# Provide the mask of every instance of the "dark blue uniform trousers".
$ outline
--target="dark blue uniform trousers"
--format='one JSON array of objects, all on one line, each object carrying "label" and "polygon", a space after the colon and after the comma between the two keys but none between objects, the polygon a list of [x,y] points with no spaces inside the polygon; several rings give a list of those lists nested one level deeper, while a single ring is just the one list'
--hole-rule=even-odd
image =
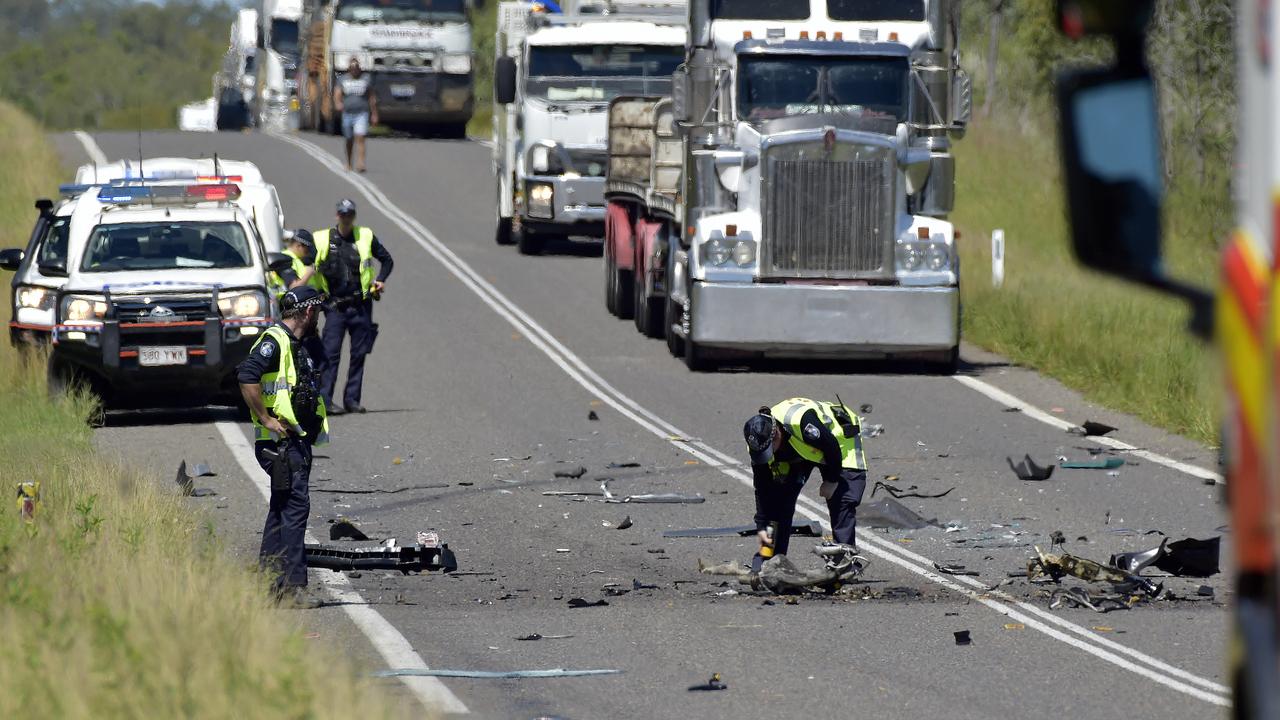
[{"label": "dark blue uniform trousers", "polygon": [[[272,489],[260,550],[260,563],[264,569],[273,571],[276,575],[273,585],[276,589],[307,586],[307,568],[305,562],[305,536],[310,507],[309,496],[309,477],[312,461],[312,447],[302,439],[290,438],[287,444],[287,453],[291,464],[290,487],[284,491]],[[275,450],[276,442],[260,441],[255,444],[256,456],[261,467],[271,476],[273,460],[263,456],[263,450]]]},{"label": "dark blue uniform trousers", "polygon": [[[833,538],[836,543],[856,545],[856,511],[865,493],[866,481],[866,472],[862,470],[842,469],[830,498],[826,500]],[[774,540],[774,554],[787,554],[796,502],[808,476],[807,471],[804,476],[787,478],[773,486],[766,497],[768,520],[778,522],[778,530]],[[754,571],[759,572],[764,559],[757,554],[752,563]]]},{"label": "dark blue uniform trousers", "polygon": [[322,363],[320,391],[326,402],[327,407],[333,407],[333,399],[344,338],[349,332],[351,339],[347,381],[344,390],[343,407],[360,406],[365,358],[372,350],[374,339],[374,328],[372,318],[372,300],[364,300],[342,309],[334,308],[326,310],[323,337],[324,359]]}]

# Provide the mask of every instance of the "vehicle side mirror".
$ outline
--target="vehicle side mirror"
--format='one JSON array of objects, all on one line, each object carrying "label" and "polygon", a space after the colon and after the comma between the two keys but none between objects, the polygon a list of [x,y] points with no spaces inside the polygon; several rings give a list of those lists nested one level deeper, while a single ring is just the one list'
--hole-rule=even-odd
[{"label": "vehicle side mirror", "polygon": [[68,267],[66,258],[59,258],[42,262],[38,266],[39,272],[43,275],[53,277],[64,277],[68,275]]},{"label": "vehicle side mirror", "polygon": [[286,270],[292,267],[292,258],[284,253],[270,252],[266,255],[269,269],[276,272]]},{"label": "vehicle side mirror", "polygon": [[690,121],[689,96],[689,74],[686,66],[682,64],[672,74],[672,111],[676,125],[684,125]]},{"label": "vehicle side mirror", "polygon": [[47,198],[42,198],[36,200],[34,205],[41,215],[46,217],[52,214],[52,210],[54,205],[52,200]]},{"label": "vehicle side mirror", "polygon": [[16,248],[0,249],[0,269],[11,271],[17,271],[24,257],[24,250]]},{"label": "vehicle side mirror", "polygon": [[503,56],[496,59],[494,70],[494,100],[500,104],[509,104],[514,102],[516,98],[516,60],[509,56]]}]

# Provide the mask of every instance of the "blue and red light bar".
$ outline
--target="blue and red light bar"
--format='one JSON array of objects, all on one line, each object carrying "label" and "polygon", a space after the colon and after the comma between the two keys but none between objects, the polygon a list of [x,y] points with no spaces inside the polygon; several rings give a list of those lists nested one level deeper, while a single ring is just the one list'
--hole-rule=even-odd
[{"label": "blue and red light bar", "polygon": [[203,202],[233,202],[241,196],[240,186],[231,182],[218,184],[204,184],[164,186],[130,185],[101,187],[98,198],[100,202],[121,205],[146,204],[189,204]]}]

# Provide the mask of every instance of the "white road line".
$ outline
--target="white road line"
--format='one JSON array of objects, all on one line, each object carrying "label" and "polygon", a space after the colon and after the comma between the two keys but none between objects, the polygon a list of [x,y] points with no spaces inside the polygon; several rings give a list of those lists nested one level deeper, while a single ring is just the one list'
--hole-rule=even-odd
[{"label": "white road line", "polygon": [[[278,138],[301,149],[336,174],[349,180],[371,204],[397,223],[416,242],[501,317],[509,322],[573,379],[633,422],[750,487],[751,479],[731,457],[702,442],[688,439],[687,435],[612,386],[445,245],[421,223],[397,207],[368,178],[345,171],[336,159],[314,143],[292,136],[277,134]],[[867,552],[985,605],[1055,639],[1184,694],[1222,707],[1231,705],[1224,686],[1175,667],[1126,646],[1099,638],[1084,628],[1003,595],[1021,610],[1026,610],[1076,634],[1075,638],[992,597],[976,580],[945,577],[931,570],[932,561],[913,553],[904,554],[901,549],[865,531],[858,532]],[[802,495],[802,503],[818,508],[797,507],[799,512],[828,526],[818,503]],[[1116,650],[1146,665],[1121,657],[1105,648]],[[955,580],[968,580],[969,589]],[[1184,678],[1202,687],[1197,687],[1176,678]]]},{"label": "white road line", "polygon": [[[321,580],[330,596],[339,603],[346,614],[367,638],[390,668],[429,669],[425,662],[403,635],[367,602],[351,585],[348,579],[340,573],[321,573]],[[265,474],[257,463],[253,448],[237,424],[226,421],[213,423],[244,473],[259,490],[265,499],[270,500],[270,489]],[[400,680],[413,692],[427,709],[450,714],[468,714],[470,709],[437,677],[401,676]],[[90,134],[76,130],[74,134],[94,163],[104,164],[109,161]],[[307,542],[319,542],[308,530]]]},{"label": "white road line", "polygon": [[[970,376],[954,375],[953,379],[995,401],[1007,407],[1018,407],[1023,415],[1064,431],[1075,426],[1071,423],[1056,417],[983,380]],[[1223,476],[1208,469],[1175,460],[1166,456],[1138,448],[1130,444],[1112,438],[1091,436],[1088,440],[1104,446],[1123,451],[1151,462],[1159,464],[1200,479],[1213,481],[1218,484],[1225,484]]]},{"label": "white road line", "polygon": [[81,130],[76,130],[72,133],[80,143],[93,163],[97,165],[105,165],[109,163],[108,159],[94,140],[89,134]]},{"label": "white road line", "polygon": [[[351,585],[346,576],[335,572],[318,573],[329,594],[367,638],[390,668],[429,669],[426,663],[402,634],[367,602]],[[270,487],[266,474],[257,463],[253,448],[239,425],[233,422],[220,421],[213,423],[244,473],[259,490],[265,499],[270,499]],[[468,714],[468,708],[445,684],[435,677],[401,676],[401,680],[418,698],[427,709],[450,714]],[[308,530],[307,542],[319,542]]]}]

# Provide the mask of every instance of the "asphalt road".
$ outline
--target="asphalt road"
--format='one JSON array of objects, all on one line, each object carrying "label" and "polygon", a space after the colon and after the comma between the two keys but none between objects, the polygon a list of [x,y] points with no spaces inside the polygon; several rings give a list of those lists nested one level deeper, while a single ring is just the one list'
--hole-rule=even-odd
[{"label": "asphalt road", "polygon": [[[435,527],[458,553],[463,573],[450,577],[366,573],[350,581],[434,669],[613,668],[619,676],[547,680],[445,680],[475,716],[596,718],[812,716],[998,718],[1047,716],[1201,718],[1223,715],[1229,591],[1225,573],[1208,580],[1168,578],[1165,585],[1183,598],[1100,615],[1086,609],[1049,610],[1046,590],[1017,578],[992,593],[983,589],[1025,569],[1033,542],[1047,548],[1052,531],[1063,531],[1066,551],[1103,561],[1112,553],[1155,546],[1155,528],[1175,538],[1223,535],[1222,488],[1129,453],[1119,471],[1059,470],[1045,483],[1016,480],[1005,456],[1086,459],[1096,444],[1009,408],[954,378],[901,373],[882,365],[768,365],[693,375],[657,341],[645,339],[604,310],[602,262],[592,246],[571,242],[533,259],[494,244],[490,150],[469,141],[373,140],[367,177],[339,173],[310,153],[340,153],[338,139],[301,134],[315,149],[265,134],[146,133],[144,154],[252,159],[279,190],[290,226],[325,227],[337,198],[349,196],[398,261],[385,298],[375,309],[382,333],[365,375],[367,415],[340,417],[314,474],[311,531],[327,538],[327,521],[340,514],[357,520],[371,536],[410,539],[417,530]],[[697,573],[697,559],[747,561],[754,547],[745,539],[663,539],[663,530],[749,524],[754,501],[740,469],[724,464],[746,459],[739,428],[756,407],[793,396],[832,397],[838,392],[851,406],[872,404],[867,420],[886,429],[866,444],[872,481],[891,475],[928,493],[957,488],[942,499],[903,499],[906,506],[943,526],[914,531],[867,529],[859,543],[873,561],[862,581],[847,598],[803,597],[791,605]],[[179,459],[212,463],[219,476],[201,481],[219,494],[201,499],[233,552],[252,553],[258,540],[263,502],[211,425],[227,413],[113,414],[97,441],[169,482]],[[1114,438],[1216,471],[1214,452],[1088,404],[1057,384],[966,346],[964,372],[1069,422],[1100,420],[1120,427]],[[546,490],[595,490],[606,476],[612,491],[701,493],[705,504],[620,505],[543,496]],[[377,654],[336,608],[324,608],[311,620],[322,636],[380,668]],[[137,156],[136,134],[95,135],[107,157]],[[73,136],[55,138],[69,166],[88,160]],[[730,689],[706,694],[686,690],[719,671]],[[932,561],[965,565],[977,579],[938,575]],[[341,489],[391,489],[424,483],[445,488],[353,495]],[[809,563],[811,539],[796,538],[792,556]],[[609,606],[569,609],[568,599],[607,600]],[[554,470],[587,467],[582,479],[554,479]],[[973,644],[958,647],[952,632],[969,629]],[[531,633],[572,637],[519,642]],[[1215,589],[1212,600],[1195,594],[1202,583]],[[629,514],[634,527],[614,529]]]}]

